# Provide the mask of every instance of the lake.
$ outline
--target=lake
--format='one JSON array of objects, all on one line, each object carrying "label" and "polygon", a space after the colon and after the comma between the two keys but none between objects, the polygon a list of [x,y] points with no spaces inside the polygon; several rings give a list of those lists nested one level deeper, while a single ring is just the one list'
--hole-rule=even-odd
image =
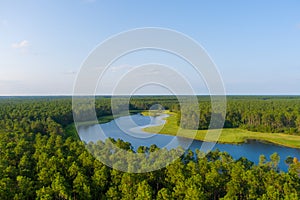
[{"label": "lake", "polygon": [[[89,126],[80,127],[78,130],[80,138],[87,143],[91,141],[95,142],[99,140],[105,141],[109,137],[116,139],[118,138],[131,143],[135,150],[140,146],[149,146],[152,144],[156,144],[159,148],[165,147],[169,149],[178,147],[179,146],[183,146],[190,140],[185,138],[167,135],[147,133],[141,130],[146,127],[162,125],[166,122],[162,119],[168,116],[164,114],[156,117],[146,116],[139,114],[135,114],[135,115],[120,117],[107,123]],[[300,149],[285,147],[269,143],[266,143],[258,141],[248,141],[247,143],[239,144],[221,144],[217,143],[213,148],[228,152],[233,158],[238,159],[241,157],[245,157],[257,164],[259,160],[259,155],[264,154],[269,159],[270,155],[276,152],[280,155],[281,160],[279,164],[279,168],[284,171],[288,171],[288,167],[284,161],[288,156],[299,158],[300,153]],[[200,148],[203,142],[195,140],[190,144],[190,149],[193,151]]]}]

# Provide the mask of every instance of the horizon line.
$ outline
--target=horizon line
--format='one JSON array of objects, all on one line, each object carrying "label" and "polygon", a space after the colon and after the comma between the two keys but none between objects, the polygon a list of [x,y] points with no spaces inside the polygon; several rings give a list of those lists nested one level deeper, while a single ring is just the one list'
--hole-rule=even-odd
[{"label": "horizon line", "polygon": [[[176,94],[178,95],[172,94],[144,94],[124,95],[120,95],[104,94],[86,95],[82,95],[62,94],[19,94],[0,94],[0,97],[71,97],[75,96],[75,97],[93,96],[97,97],[98,96],[111,96],[109,97],[116,96],[194,96],[190,94]],[[194,94],[197,96],[300,96],[300,94],[249,94],[243,93],[245,94],[227,94],[223,95],[217,94]]]}]

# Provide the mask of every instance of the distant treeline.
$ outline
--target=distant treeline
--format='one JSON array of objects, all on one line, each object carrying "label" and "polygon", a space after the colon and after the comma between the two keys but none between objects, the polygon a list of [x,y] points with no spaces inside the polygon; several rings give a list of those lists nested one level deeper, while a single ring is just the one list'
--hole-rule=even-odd
[{"label": "distant treeline", "polygon": [[[183,128],[195,128],[195,123],[199,130],[208,129],[211,120],[211,116],[214,115],[216,125],[211,124],[211,127],[219,127],[220,122],[224,121],[223,128],[240,128],[257,132],[273,132],[293,134],[300,134],[300,96],[227,96],[227,107],[225,116],[220,113],[212,113],[210,98],[209,96],[199,96],[198,99],[200,113],[195,113],[195,110],[192,104],[190,109],[186,109],[182,114],[180,104],[176,97],[168,96],[153,97],[135,97],[131,99],[130,109],[146,110],[155,104],[160,104],[166,109],[178,113],[178,124]],[[183,105],[185,100],[188,102],[189,96],[183,97]]]},{"label": "distant treeline", "polygon": [[[131,97],[129,106],[125,98],[120,97],[115,100],[117,106],[116,111],[121,112],[128,109],[133,110],[140,110],[155,109],[153,105],[158,104],[163,106],[165,110],[169,110],[178,113],[178,123],[184,128],[191,128],[196,123],[198,124],[198,129],[207,129],[210,123],[211,116],[214,115],[216,119],[222,120],[225,116],[224,128],[241,128],[253,131],[266,132],[278,132],[296,134],[300,133],[300,97],[296,96],[231,96],[227,97],[227,109],[226,116],[216,113],[211,113],[211,105],[209,96],[198,96],[200,111],[197,115],[199,117],[198,122],[193,122],[198,118],[192,117],[197,114],[192,108],[189,112],[185,112],[181,122],[180,104],[176,97],[172,96],[138,96]],[[42,132],[48,128],[46,127],[41,128],[46,121],[51,122],[52,120],[63,126],[65,126],[73,122],[72,103],[70,97],[41,97],[37,98],[31,97],[24,98],[0,98],[0,125],[3,129],[14,130],[13,123],[17,122],[22,124],[21,129],[29,129],[33,132]],[[111,115],[111,97],[96,97],[95,105],[85,104],[81,105],[74,110],[75,116],[77,112],[84,116],[85,111],[87,116],[83,120],[90,120],[90,110],[95,108],[98,119],[99,117],[107,115]],[[41,113],[35,113],[38,109],[42,111]],[[190,99],[187,95],[186,100]]]},{"label": "distant treeline", "polygon": [[[212,114],[217,121],[225,121],[224,128],[240,128],[252,131],[263,132],[273,132],[293,134],[300,134],[300,97],[296,96],[231,96],[227,97],[227,109],[226,116],[219,113],[212,113],[210,100],[209,96],[198,96],[200,113],[195,113],[195,109],[192,108],[186,112],[181,113],[181,107],[176,97],[172,96],[136,96],[131,97],[129,105],[124,97],[120,97],[115,100],[117,105],[115,110],[120,113],[126,110],[142,110],[155,109],[155,105],[162,105],[165,110],[169,110],[178,113],[178,124],[183,128],[189,128],[208,129]],[[56,132],[60,132],[61,128],[73,123],[72,101],[70,97],[28,97],[16,98],[0,98],[0,129],[5,130],[11,130],[23,132],[43,133]],[[83,121],[93,120],[90,114],[90,111],[95,109],[98,118],[112,114],[111,107],[111,97],[96,97],[95,105],[91,104],[84,104],[77,106],[74,110],[75,115],[80,114]],[[182,98],[188,101],[189,96]]]},{"label": "distant treeline", "polygon": [[[211,116],[215,114],[215,119],[221,121],[225,119],[224,128],[240,128],[258,132],[273,132],[293,134],[300,134],[300,98],[296,97],[280,97],[255,97],[244,98],[240,97],[229,97],[227,101],[227,109],[226,116],[224,116],[219,113],[211,113],[211,105],[209,101],[203,101],[198,104],[200,105],[199,122],[198,129],[206,129],[209,127]],[[178,123],[184,128],[190,128],[195,122],[192,121],[193,117],[192,116],[196,114],[192,109],[190,112],[185,112],[182,118],[179,110]]]}]

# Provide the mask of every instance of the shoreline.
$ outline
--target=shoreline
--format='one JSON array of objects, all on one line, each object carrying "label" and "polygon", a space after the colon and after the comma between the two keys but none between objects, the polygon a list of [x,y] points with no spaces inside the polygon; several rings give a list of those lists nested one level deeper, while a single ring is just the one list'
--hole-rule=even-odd
[{"label": "shoreline", "polygon": [[[162,125],[149,127],[141,129],[145,132],[157,134],[163,134],[167,135],[178,136],[176,134],[179,129],[182,133],[180,137],[193,139],[195,140],[209,142],[216,142],[222,144],[234,144],[232,145],[244,144],[250,141],[258,141],[264,143],[269,143],[275,145],[292,148],[300,149],[300,136],[284,134],[282,133],[272,133],[254,132],[237,128],[222,128],[220,136],[217,141],[209,140],[205,140],[204,138],[208,130],[198,130],[195,136],[191,133],[196,130],[191,130],[179,128],[175,119],[177,114],[169,111],[165,111],[166,114],[169,114],[169,117],[164,118],[166,124]],[[143,115],[146,113],[142,112],[140,113]]]},{"label": "shoreline", "polygon": [[[169,111],[165,111],[160,114],[168,114],[161,119],[165,121],[165,123],[161,125],[152,125],[141,129],[141,131],[151,134],[160,134],[173,136],[177,136],[178,129],[183,133],[179,137],[187,138],[205,142],[216,142],[222,144],[228,144],[237,145],[244,144],[250,141],[258,141],[264,143],[268,143],[274,145],[291,148],[300,149],[300,136],[284,134],[282,133],[272,133],[254,132],[238,128],[222,128],[220,136],[217,141],[209,140],[204,140],[207,130],[197,130],[197,133],[194,135],[195,130],[191,130],[179,128],[176,120],[177,114]],[[86,122],[78,126],[88,126],[97,124],[101,124],[109,122],[115,118],[111,115],[100,117],[98,122]],[[134,111],[129,114],[137,114],[139,113],[144,116],[153,116],[147,111]],[[75,129],[74,122],[66,127],[67,132],[71,133],[72,125]],[[125,115],[121,115],[116,117],[117,118]]]}]

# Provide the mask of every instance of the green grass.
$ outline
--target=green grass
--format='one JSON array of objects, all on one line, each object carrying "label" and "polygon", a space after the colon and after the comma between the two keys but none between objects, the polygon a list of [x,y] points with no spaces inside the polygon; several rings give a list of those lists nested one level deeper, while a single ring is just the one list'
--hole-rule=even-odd
[{"label": "green grass", "polygon": [[147,110],[145,111],[139,112],[143,115],[146,116],[150,116],[155,117],[161,115],[162,113],[166,113],[170,111],[160,110]]},{"label": "green grass", "polygon": [[[171,135],[175,135],[188,138],[193,138],[197,140],[206,141],[217,141],[220,143],[234,143],[232,144],[243,143],[249,140],[258,140],[272,143],[284,146],[296,148],[300,148],[300,136],[284,134],[280,133],[270,133],[254,132],[241,129],[237,128],[230,128],[222,129],[221,132],[220,137],[218,137],[218,130],[210,130],[209,135],[207,130],[192,130],[184,129],[180,128],[177,124],[177,114],[168,111],[164,112],[171,115],[165,119],[166,121],[165,125],[150,127],[143,129],[144,131],[154,133],[164,134]],[[143,115],[147,113],[142,112]],[[206,133],[207,137],[205,139]]]}]

